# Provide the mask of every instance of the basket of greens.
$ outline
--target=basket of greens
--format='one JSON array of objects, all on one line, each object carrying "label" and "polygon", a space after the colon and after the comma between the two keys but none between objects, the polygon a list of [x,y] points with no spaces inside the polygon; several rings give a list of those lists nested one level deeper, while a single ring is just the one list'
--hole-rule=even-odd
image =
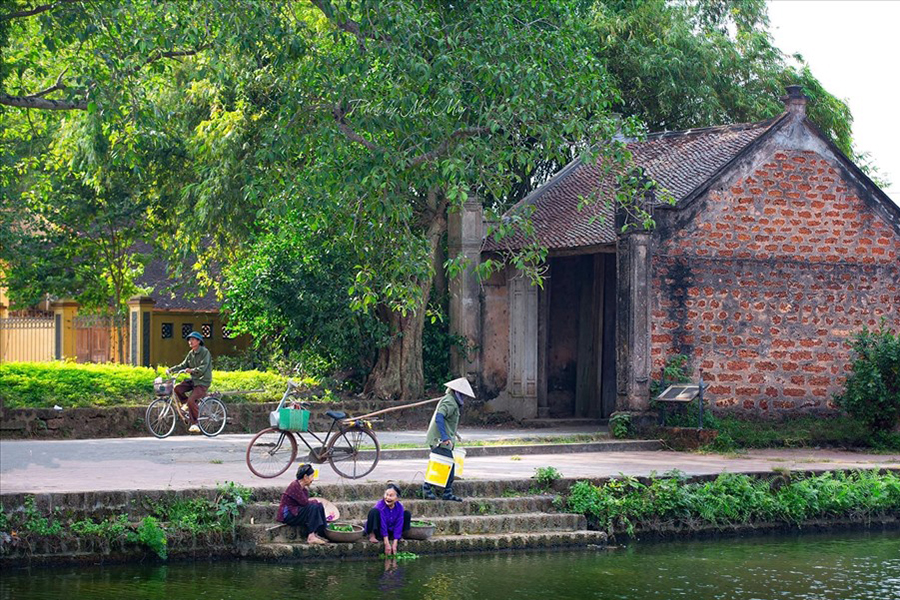
[{"label": "basket of greens", "polygon": [[427,540],[434,534],[436,527],[435,523],[414,520],[410,522],[410,528],[403,534],[405,538],[413,540]]},{"label": "basket of greens", "polygon": [[346,523],[333,522],[327,524],[325,531],[325,536],[329,541],[334,542],[350,543],[357,541],[363,536],[364,530],[363,526]]}]

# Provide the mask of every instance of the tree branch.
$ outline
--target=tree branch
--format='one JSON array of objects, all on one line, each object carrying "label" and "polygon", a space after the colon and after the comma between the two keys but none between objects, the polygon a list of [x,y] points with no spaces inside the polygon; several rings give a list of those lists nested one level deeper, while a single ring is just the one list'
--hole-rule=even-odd
[{"label": "tree branch", "polygon": [[371,33],[362,33],[359,23],[349,19],[339,19],[335,17],[335,11],[329,0],[311,0],[311,3],[317,7],[329,21],[333,22],[339,29],[352,34],[356,37],[362,50],[365,51],[365,39],[369,39],[381,41],[390,41],[390,37],[378,35]]},{"label": "tree branch", "polygon": [[58,0],[56,3],[36,6],[35,8],[14,13],[8,13],[4,15],[0,15],[0,22],[10,20],[17,18],[22,18],[38,14],[52,10],[64,4],[77,2],[81,0]]},{"label": "tree branch", "polygon": [[366,139],[354,131],[344,120],[345,114],[344,110],[339,106],[335,106],[332,110],[332,114],[334,117],[340,131],[349,139],[362,145],[372,151],[382,151],[382,149],[376,144]]},{"label": "tree branch", "polygon": [[410,166],[414,167],[429,161],[433,160],[447,151],[453,142],[470,137],[473,137],[489,133],[490,129],[486,127],[471,128],[461,129],[454,132],[434,149],[418,156],[410,162]]},{"label": "tree branch", "polygon": [[39,109],[48,110],[87,110],[87,100],[55,100],[32,96],[18,97],[5,94],[0,94],[0,104],[14,107]]},{"label": "tree branch", "polygon": [[[54,85],[29,96],[12,96],[0,93],[0,105],[47,110],[86,110],[88,104],[87,100],[53,100],[42,97],[54,91],[67,89],[61,81],[68,68],[58,76]],[[176,58],[186,56],[192,56],[212,46],[210,43],[193,50],[173,51],[156,51],[139,66],[125,71],[122,75],[131,75],[151,63],[166,58]]]}]

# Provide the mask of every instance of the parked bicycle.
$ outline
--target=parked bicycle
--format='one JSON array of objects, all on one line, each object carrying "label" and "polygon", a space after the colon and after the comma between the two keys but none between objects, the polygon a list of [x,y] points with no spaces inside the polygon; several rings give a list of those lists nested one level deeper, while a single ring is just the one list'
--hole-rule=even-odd
[{"label": "parked bicycle", "polygon": [[[145,416],[145,421],[149,432],[158,438],[165,438],[173,432],[178,418],[186,427],[190,427],[190,417],[186,404],[182,405],[175,397],[173,393],[177,375],[187,370],[172,372],[170,377],[165,378],[159,377],[154,381],[154,389],[156,397],[147,408]],[[202,433],[209,437],[214,437],[223,431],[227,420],[227,410],[221,398],[227,392],[214,392],[201,399],[198,405],[198,425]]]},{"label": "parked bicycle", "polygon": [[[247,448],[246,462],[251,472],[262,478],[274,478],[285,472],[296,461],[298,449],[297,437],[309,448],[309,461],[320,464],[327,461],[335,472],[343,478],[357,479],[369,474],[377,465],[380,455],[380,446],[369,420],[355,419],[343,412],[329,410],[325,414],[333,420],[324,438],[307,430],[309,414],[307,403],[292,400],[290,408],[287,403],[299,394],[299,385],[289,380],[284,394],[277,408],[270,416],[270,426],[256,434]],[[305,438],[304,434],[311,435],[319,445],[314,448]]]}]

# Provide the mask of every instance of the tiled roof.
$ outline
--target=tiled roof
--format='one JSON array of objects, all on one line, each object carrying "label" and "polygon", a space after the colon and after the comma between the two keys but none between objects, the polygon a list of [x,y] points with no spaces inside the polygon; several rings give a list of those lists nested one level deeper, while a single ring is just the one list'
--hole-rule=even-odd
[{"label": "tiled roof", "polygon": [[[532,219],[536,240],[549,249],[567,249],[616,243],[616,238],[612,200],[615,187],[615,174],[608,174],[604,178],[601,164],[586,164],[577,159],[507,212],[511,214],[527,205],[533,206]],[[652,134],[645,140],[627,143],[628,150],[633,154],[635,165],[644,168],[645,174],[680,202],[707,181],[757,139],[782,120],[783,116],[754,124],[740,124]],[[497,243],[490,237],[485,242],[484,249],[491,251],[520,248],[528,242],[523,234],[514,234]],[[596,194],[596,198],[579,210],[579,204],[590,194]]]},{"label": "tiled roof", "polygon": [[180,281],[173,279],[169,276],[169,264],[157,255],[153,257],[153,249],[151,245],[145,242],[137,242],[129,249],[132,253],[152,256],[141,275],[136,281],[137,286],[146,290],[148,295],[155,300],[154,308],[166,310],[207,311],[217,311],[221,310],[221,304],[213,290],[209,290],[202,296],[196,296],[196,283],[191,277]]},{"label": "tiled roof", "polygon": [[178,282],[170,278],[167,273],[167,265],[164,260],[154,259],[145,266],[143,273],[136,282],[138,286],[150,290],[149,294],[155,301],[154,308],[168,310],[219,311],[222,303],[217,299],[214,291],[210,290],[205,295],[199,296],[195,295],[195,290],[187,284]]}]

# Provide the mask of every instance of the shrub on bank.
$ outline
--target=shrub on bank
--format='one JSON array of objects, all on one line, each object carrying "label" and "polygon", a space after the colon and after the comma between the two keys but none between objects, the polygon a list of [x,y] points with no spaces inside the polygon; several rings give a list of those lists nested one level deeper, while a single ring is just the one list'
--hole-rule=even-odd
[{"label": "shrub on bank", "polygon": [[844,393],[836,397],[836,401],[852,416],[861,421],[877,435],[886,435],[900,423],[900,335],[894,335],[882,322],[882,328],[871,332],[865,328],[854,336],[853,347],[856,357],[851,366],[851,373],[846,381]]},{"label": "shrub on bank", "polygon": [[75,520],[65,518],[59,506],[49,513],[39,510],[32,495],[27,497],[21,510],[7,511],[0,502],[0,557],[17,554],[34,555],[40,547],[57,549],[64,547],[90,548],[95,552],[104,554],[114,550],[125,550],[141,546],[152,551],[163,561],[168,557],[170,541],[195,540],[201,536],[208,542],[222,543],[235,538],[235,529],[243,508],[253,495],[250,489],[232,482],[217,485],[217,493],[214,500],[202,497],[182,498],[175,493],[154,501],[146,500],[142,508],[149,513],[138,520],[125,513],[115,515],[96,521],[90,518]]},{"label": "shrub on bank", "polygon": [[722,473],[714,481],[689,483],[676,472],[673,477],[653,478],[646,484],[633,477],[625,477],[597,486],[585,481],[575,482],[566,500],[567,511],[584,514],[595,524],[612,535],[616,533],[633,534],[636,528],[648,531],[670,526],[694,529],[702,525],[721,527],[738,524],[777,522],[797,525],[815,518],[870,518],[880,515],[900,513],[900,477],[893,473],[879,473],[875,471],[830,472],[810,477],[779,475],[770,480],[753,478],[744,474]]},{"label": "shrub on bank", "polygon": [[[147,404],[153,397],[153,380],[158,374],[155,369],[113,364],[77,364],[64,362],[24,363],[0,363],[0,398],[6,408],[52,408],[55,404],[65,408],[80,407],[103,407]],[[263,393],[229,396],[228,402],[269,402],[279,400],[286,388],[287,378],[277,374],[257,371],[226,372],[214,370],[211,391],[249,390],[263,389]]]}]

